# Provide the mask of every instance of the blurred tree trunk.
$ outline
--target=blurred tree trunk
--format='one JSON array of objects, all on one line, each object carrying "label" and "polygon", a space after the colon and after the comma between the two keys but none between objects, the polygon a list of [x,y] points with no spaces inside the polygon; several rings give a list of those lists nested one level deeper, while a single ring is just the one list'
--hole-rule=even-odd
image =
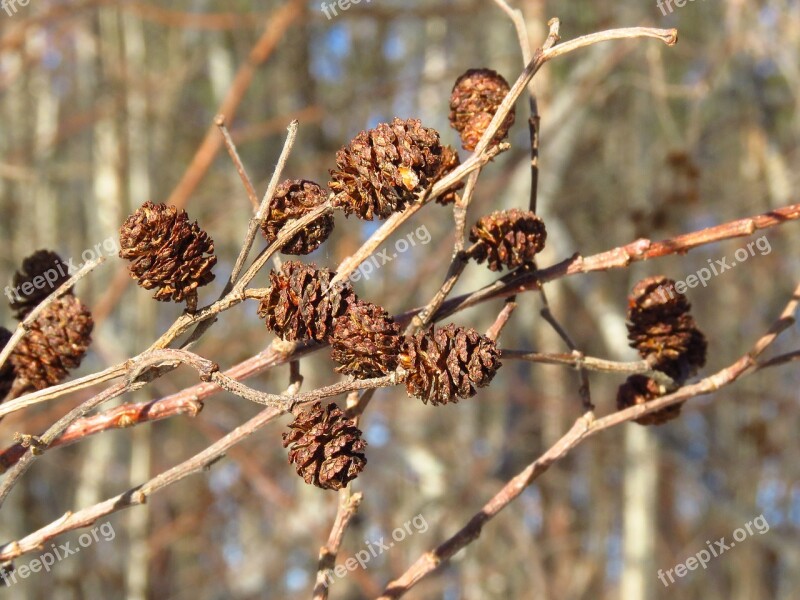
[{"label": "blurred tree trunk", "polygon": [[659,447],[657,439],[650,429],[629,423],[625,426],[624,445],[624,482],[622,511],[623,521],[623,567],[619,597],[624,600],[635,598],[652,598],[657,580],[657,567],[654,558],[654,554],[657,531],[655,525]]},{"label": "blurred tree trunk", "polygon": [[[131,14],[123,18],[124,59],[126,78],[127,140],[128,194],[132,210],[151,198],[149,167],[148,105],[146,92],[142,86],[146,72],[146,51],[145,34],[141,20]],[[142,511],[131,511],[128,517],[128,534],[130,543],[126,577],[126,599],[131,600],[146,600],[148,596],[148,568],[150,557],[148,528],[150,512],[146,505]],[[138,309],[134,318],[128,321],[133,327],[128,333],[128,354],[133,355],[148,344],[155,332],[156,309],[148,294],[139,293],[136,298]],[[140,427],[132,431],[129,485],[134,488],[150,478],[150,450],[152,431],[151,427]],[[138,401],[146,401],[149,397],[146,392],[136,394]]]}]

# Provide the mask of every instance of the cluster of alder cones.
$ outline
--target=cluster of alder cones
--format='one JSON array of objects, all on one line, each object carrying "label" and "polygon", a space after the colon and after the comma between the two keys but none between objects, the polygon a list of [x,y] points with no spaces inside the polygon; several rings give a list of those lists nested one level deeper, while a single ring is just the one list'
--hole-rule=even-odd
[{"label": "cluster of alder cones", "polygon": [[[451,325],[403,337],[399,326],[383,308],[357,298],[349,282],[329,289],[335,273],[291,260],[270,274],[270,286],[258,309],[269,329],[286,341],[314,341],[328,343],[338,372],[357,378],[372,378],[398,373],[410,395],[437,406],[473,396],[477,388],[488,385],[500,364],[495,342],[473,330]],[[327,189],[310,180],[286,180],[279,185],[260,228],[268,244],[275,244],[286,226],[326,205],[365,220],[384,219],[405,208],[461,164],[456,150],[441,143],[439,133],[415,119],[395,119],[358,134],[338,152]],[[144,289],[154,289],[156,300],[186,302],[190,311],[196,310],[198,289],[212,281],[215,259],[213,239],[181,209],[147,202],[126,220],[120,231],[120,256],[129,261],[130,274]],[[365,463],[360,432],[338,407],[317,405],[300,407],[284,443],[291,446],[290,459],[307,483],[338,490],[359,473]],[[470,231],[471,257],[495,271],[529,264],[543,247],[547,236],[543,222],[533,213],[516,209],[495,212],[480,219]],[[457,79],[452,92],[450,122],[460,135],[464,149],[473,150],[511,88],[494,70],[470,70]],[[281,239],[281,253],[304,256],[316,250],[330,235],[335,219],[329,210],[286,239]],[[503,141],[515,119],[511,109],[491,143]],[[454,202],[460,187],[458,183],[435,198],[440,205]]]},{"label": "cluster of alder cones", "polygon": [[[270,286],[258,309],[268,328],[285,341],[317,341],[331,344],[331,358],[338,363],[337,371],[361,379],[393,375],[405,383],[408,394],[432,405],[446,404],[474,396],[479,388],[488,385],[500,366],[499,353],[494,341],[472,329],[458,327],[453,324],[404,337],[394,319],[380,306],[358,299],[349,282],[331,286],[335,273],[296,261],[289,261],[270,273]],[[333,403],[326,409],[316,405],[297,409],[295,421],[284,438],[284,445],[291,445],[290,458],[306,482],[330,489],[344,487],[367,463],[360,450],[365,446],[354,423]],[[344,434],[331,436],[333,425]]]},{"label": "cluster of alder cones", "polygon": [[[698,328],[694,319],[689,313],[691,306],[684,294],[677,292],[674,281],[663,276],[654,276],[641,280],[635,285],[629,298],[628,315],[628,326],[630,345],[658,371],[663,373],[673,380],[673,388],[681,385],[705,365],[707,348],[705,336]],[[643,375],[632,375],[618,390],[617,403],[619,409],[646,403],[670,391],[654,379]],[[682,404],[674,404],[641,417],[635,421],[643,425],[659,425],[675,418],[680,414]]]},{"label": "cluster of alder cones", "polygon": [[[457,150],[441,143],[438,131],[423,126],[418,119],[395,119],[358,134],[336,154],[336,168],[331,170],[327,190],[311,180],[286,180],[278,186],[262,225],[263,234],[269,244],[275,243],[282,229],[326,204],[365,220],[384,219],[405,208],[439,180],[460,165]],[[196,307],[198,289],[214,280],[212,269],[216,262],[213,240],[185,212],[174,207],[147,202],[126,220],[120,231],[120,256],[130,262],[130,274],[144,289],[155,289],[154,299],[165,301],[186,302],[191,311]],[[479,242],[474,254],[479,262],[488,261],[490,268],[497,270],[504,265],[513,268],[523,264],[542,248],[546,234],[543,224],[535,214],[513,210],[493,214],[480,220],[471,232],[472,242]],[[458,78],[451,95],[450,123],[460,134],[464,149],[473,150],[510,88],[502,76],[488,69],[473,69]],[[282,244],[281,252],[291,255],[305,255],[314,251],[328,238],[334,227],[334,216],[326,212]],[[512,109],[494,137],[495,144],[505,138],[515,118]],[[435,198],[441,205],[454,202],[460,183]]]},{"label": "cluster of alder cones", "polygon": [[[403,336],[398,323],[381,307],[358,298],[348,282],[331,286],[335,273],[296,261],[289,261],[270,273],[270,286],[257,309],[268,329],[284,340],[328,343],[338,372],[360,379],[391,377],[405,384],[408,394],[436,406],[475,396],[477,389],[490,384],[500,364],[496,342],[474,330],[451,324]],[[338,152],[327,190],[310,180],[287,180],[279,185],[260,228],[269,245],[280,241],[283,254],[308,255],[325,241],[334,227],[334,216],[328,210],[294,234],[281,239],[284,228],[326,205],[365,220],[384,219],[412,204],[461,163],[456,150],[441,143],[439,133],[414,119],[395,119],[360,133]],[[213,282],[216,259],[213,239],[181,209],[148,202],[127,218],[120,230],[120,256],[129,261],[129,272],[141,287],[155,291],[155,300],[186,302],[188,311],[196,311],[199,288]],[[78,365],[89,345],[92,322],[90,312],[69,292],[51,303],[32,323],[29,331],[13,352],[8,368],[0,372],[0,392],[11,385],[24,392],[56,384]],[[364,441],[355,421],[333,403],[298,406],[283,442],[289,449],[289,459],[306,482],[327,489],[342,489],[365,468]],[[659,369],[680,382],[704,362],[705,342],[688,313],[688,304],[680,294],[662,302],[653,296],[663,280],[646,281],[635,288],[630,311],[632,344]],[[547,234],[543,221],[531,211],[511,209],[482,216],[470,230],[470,257],[496,271],[530,265],[544,246]],[[449,122],[460,135],[463,148],[474,151],[510,89],[507,81],[490,69],[472,69],[458,78],[451,93]],[[633,377],[619,390],[620,407],[648,401],[665,392],[652,380]],[[41,251],[28,258],[14,280],[15,287],[32,280],[61,260],[54,254]],[[48,294],[29,294],[11,304],[20,320]],[[490,143],[497,144],[505,138],[515,119],[512,107]],[[435,198],[440,205],[456,202],[459,183]],[[679,407],[650,415],[646,422],[660,422],[675,415]],[[8,330],[0,330],[0,344],[5,345],[10,337]]]},{"label": "cluster of alder cones", "polygon": [[[89,309],[70,290],[48,303],[30,323],[26,324],[26,332],[13,349],[8,360],[0,369],[0,400],[53,386],[64,380],[70,371],[79,366],[90,345],[93,322]],[[24,321],[38,305],[69,279],[68,267],[57,253],[46,250],[39,250],[23,260],[21,269],[14,274],[9,290],[9,303],[11,310],[19,321]],[[4,348],[13,335],[8,329],[0,326],[0,349]]]}]

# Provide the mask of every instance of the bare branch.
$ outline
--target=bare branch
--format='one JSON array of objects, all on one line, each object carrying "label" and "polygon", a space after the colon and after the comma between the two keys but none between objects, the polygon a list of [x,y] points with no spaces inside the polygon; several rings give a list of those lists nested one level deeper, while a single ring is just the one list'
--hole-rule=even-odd
[{"label": "bare branch", "polygon": [[362,500],[362,493],[356,493],[351,496],[347,488],[339,492],[339,503],[336,517],[326,545],[320,549],[319,558],[319,563],[314,590],[313,600],[327,600],[331,576],[346,528],[357,512]]},{"label": "bare branch", "polygon": [[[142,424],[149,423],[180,415],[196,416],[203,409],[203,404],[200,400],[180,398],[176,400],[158,400],[147,402],[124,404],[96,415],[82,418],[75,421],[58,437],[50,444],[50,448],[69,445],[82,440],[92,435],[110,430],[127,428]],[[23,444],[17,443],[0,452],[0,473],[4,473],[20,459],[27,449]]]},{"label": "bare branch", "polygon": [[235,144],[231,136],[225,123],[225,115],[219,114],[215,119],[215,124],[219,129],[224,141],[226,149],[239,175],[254,211],[258,211],[259,203],[255,190],[251,180],[247,173],[239,155]]}]

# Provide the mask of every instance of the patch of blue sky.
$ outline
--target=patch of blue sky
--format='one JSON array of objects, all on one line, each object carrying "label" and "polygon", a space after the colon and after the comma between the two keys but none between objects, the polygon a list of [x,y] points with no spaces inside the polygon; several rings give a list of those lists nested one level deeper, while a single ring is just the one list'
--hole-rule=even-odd
[{"label": "patch of blue sky", "polygon": [[367,426],[365,432],[365,437],[369,445],[376,447],[383,447],[391,440],[391,431],[387,426],[383,418],[373,417]]},{"label": "patch of blue sky", "polygon": [[286,571],[285,582],[287,589],[293,592],[300,592],[306,588],[309,582],[309,575],[304,569],[297,567],[291,567]]},{"label": "patch of blue sky", "polygon": [[406,54],[407,48],[404,39],[400,33],[400,32],[393,28],[389,32],[384,41],[383,48],[383,52],[385,57],[390,60],[401,60]]},{"label": "patch of blue sky", "polygon": [[770,526],[777,526],[782,524],[785,519],[781,506],[786,496],[787,491],[785,482],[778,479],[770,478],[766,478],[759,484],[756,496],[756,501],[759,509],[764,515]]},{"label": "patch of blue sky", "polygon": [[337,82],[344,77],[343,60],[352,49],[352,36],[348,25],[343,23],[332,25],[324,31],[314,44],[312,55],[311,66],[312,72],[318,79]]}]

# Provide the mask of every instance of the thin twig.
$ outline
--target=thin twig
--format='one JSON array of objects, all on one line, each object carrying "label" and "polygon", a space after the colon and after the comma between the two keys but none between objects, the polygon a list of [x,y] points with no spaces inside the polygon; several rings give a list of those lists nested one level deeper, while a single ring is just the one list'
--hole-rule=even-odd
[{"label": "thin twig", "polygon": [[395,373],[376,378],[360,380],[351,380],[325,386],[312,391],[290,396],[261,392],[223,375],[218,372],[212,375],[212,381],[224,389],[244,399],[276,409],[283,412],[291,411],[295,406],[308,403],[335,396],[355,390],[360,390],[381,387],[389,387],[398,383]]},{"label": "thin twig", "polygon": [[772,367],[795,361],[800,360],[800,350],[799,350],[783,354],[763,362],[759,363],[757,368],[760,370],[766,368]]},{"label": "thin twig", "polygon": [[414,316],[406,328],[405,335],[412,335],[430,324],[432,318],[457,282],[466,267],[473,252],[476,245],[465,251],[461,250],[456,253],[451,262],[444,280],[440,287],[425,307]]},{"label": "thin twig", "polygon": [[317,575],[313,594],[313,600],[327,600],[328,596],[330,583],[332,579],[332,571],[335,565],[336,557],[340,549],[346,528],[357,512],[363,497],[360,492],[350,495],[348,489],[340,490],[338,509],[327,543],[320,549]]},{"label": "thin twig", "polygon": [[[295,143],[298,127],[298,121],[293,120],[288,127],[288,134],[266,192],[254,215],[250,220],[245,238],[229,278],[218,300],[225,301],[226,297],[231,293],[249,254],[260,227],[269,212],[269,207],[276,190],[287,161]],[[209,318],[201,321],[186,341],[182,344],[184,348],[188,347],[200,338],[215,322],[215,318]],[[236,153],[232,140],[230,143],[234,153]],[[225,129],[226,141],[229,136]]]},{"label": "thin twig", "polygon": [[47,401],[105,382],[124,376],[129,367],[127,361],[90,375],[18,397],[0,404],[0,417],[36,404]]},{"label": "thin twig", "polygon": [[[530,114],[528,118],[530,147],[531,180],[529,202],[529,210],[536,213],[538,188],[539,168],[538,164],[539,150],[540,116],[535,85],[532,79],[528,85],[529,97],[529,110]],[[520,9],[514,9],[504,0],[494,0],[497,5],[508,15],[515,27],[524,65],[530,63],[533,57],[524,16]],[[559,33],[560,23],[558,19],[551,19],[548,24],[550,29],[547,37],[541,49],[542,52],[552,47],[559,39]]]},{"label": "thin twig", "polygon": [[[355,390],[393,386],[399,382],[397,375],[393,373],[380,377],[360,380],[350,380],[322,387],[309,392],[288,395],[263,392],[250,387],[220,372],[218,366],[210,360],[183,349],[163,349],[149,352],[141,357],[136,367],[138,373],[146,373],[151,366],[167,364],[185,364],[197,370],[202,380],[216,383],[221,388],[249,401],[271,407],[284,412],[289,411],[297,405],[313,402]],[[302,380],[296,366],[292,371],[290,390],[298,389]]]},{"label": "thin twig", "polygon": [[503,307],[492,326],[486,331],[486,337],[496,342],[509,320],[514,311],[517,307],[517,303],[513,299],[509,298],[505,302]]},{"label": "thin twig", "polygon": [[225,122],[225,115],[219,114],[215,119],[215,124],[219,129],[230,157],[239,175],[244,187],[249,200],[253,206],[253,210],[257,212],[259,205],[258,198],[255,189],[243,163],[239,155],[235,144],[232,139]]},{"label": "thin twig", "polygon": [[269,213],[269,207],[278,185],[284,169],[295,143],[299,124],[297,120],[293,120],[288,127],[288,134],[267,189],[260,203],[257,203],[255,214],[250,220],[244,243],[235,264],[230,280],[230,285],[236,282],[259,229],[263,221]]},{"label": "thin twig", "polygon": [[[71,424],[65,431],[50,444],[49,448],[69,445],[82,440],[92,435],[110,430],[127,428],[146,423],[150,423],[180,415],[197,416],[204,406],[200,400],[191,398],[187,399],[181,398],[176,401],[156,401],[124,404],[95,415],[78,419]],[[0,452],[0,474],[4,473],[20,459],[27,449],[24,445],[17,443]]]},{"label": "thin twig", "polygon": [[108,388],[101,393],[84,402],[53,424],[41,437],[37,438],[37,445],[31,445],[26,452],[6,474],[0,486],[0,507],[1,507],[14,485],[33,463],[37,454],[41,454],[56,439],[75,421],[103,403],[119,396],[130,388],[126,383],[120,382]]},{"label": "thin twig", "polygon": [[653,369],[652,365],[645,360],[630,362],[619,362],[572,353],[541,353],[522,350],[502,349],[501,354],[502,359],[521,360],[542,364],[568,366],[574,368],[581,368],[591,371],[606,373],[630,375],[635,374],[642,374],[664,385],[668,388],[674,386],[674,381],[668,376],[660,371]]},{"label": "thin twig", "polygon": [[348,418],[353,418],[358,419],[366,409],[378,388],[370,388],[362,391],[357,390],[350,393],[347,398],[346,407],[346,414]]},{"label": "thin twig", "polygon": [[540,312],[541,315],[545,320],[552,327],[565,343],[570,350],[576,361],[575,365],[579,375],[580,386],[579,387],[579,393],[585,411],[592,411],[594,408],[591,399],[590,385],[587,373],[583,366],[584,353],[579,350],[571,337],[565,329],[552,313],[544,291],[544,287],[540,286],[540,292],[544,302],[544,306]]},{"label": "thin twig", "polygon": [[522,350],[502,349],[501,354],[503,358],[518,360],[523,360],[536,363],[577,367],[579,362],[586,368],[593,371],[617,374],[649,374],[652,369],[651,365],[645,360],[629,362],[621,362],[586,356],[579,359],[572,353],[542,353]]},{"label": "thin twig", "polygon": [[7,561],[42,547],[49,541],[66,532],[91,525],[101,518],[127,508],[145,503],[152,494],[193,474],[203,472],[208,467],[221,459],[229,448],[249,437],[275,418],[275,410],[268,407],[201,452],[151,479],[144,484],[94,505],[75,512],[68,512],[59,519],[17,541],[11,542],[0,547],[0,560]]},{"label": "thin twig", "polygon": [[318,207],[301,217],[286,224],[280,231],[276,240],[258,257],[241,278],[232,292],[234,294],[242,294],[247,286],[263,267],[272,257],[276,253],[298,233],[311,223],[324,216],[333,212],[333,207],[327,203]]},{"label": "thin twig", "polygon": [[477,169],[469,175],[462,195],[456,197],[453,208],[455,227],[454,255],[456,255],[464,250],[465,242],[466,219],[468,209],[473,197],[481,169]]}]

